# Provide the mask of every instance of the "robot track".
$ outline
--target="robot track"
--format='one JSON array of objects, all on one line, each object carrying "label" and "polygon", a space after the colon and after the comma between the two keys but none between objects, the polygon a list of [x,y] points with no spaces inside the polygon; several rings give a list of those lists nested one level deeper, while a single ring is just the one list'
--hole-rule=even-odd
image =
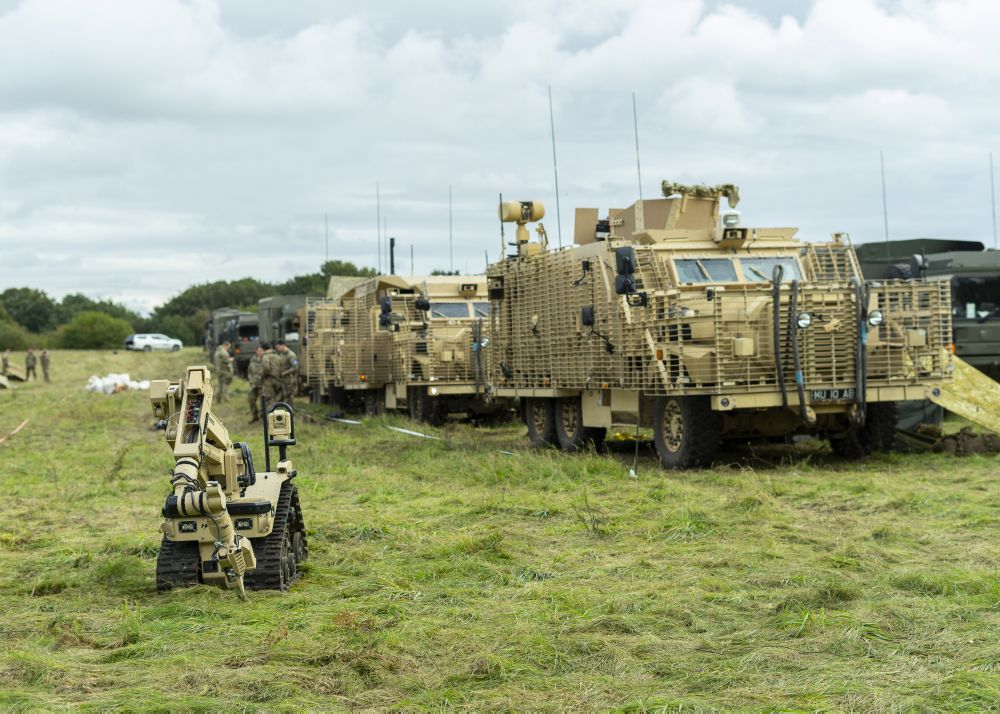
[{"label": "robot track", "polygon": [[294,581],[299,578],[298,564],[306,559],[308,551],[300,505],[296,487],[289,482],[285,482],[281,488],[276,508],[273,530],[267,537],[251,539],[257,562],[256,570],[246,572],[244,580],[246,588],[250,590],[287,590]]},{"label": "robot track", "polygon": [[156,574],[157,592],[164,592],[176,588],[181,588],[196,585],[201,581],[200,570],[200,561],[198,543],[194,541],[171,541],[164,536],[157,559]]}]

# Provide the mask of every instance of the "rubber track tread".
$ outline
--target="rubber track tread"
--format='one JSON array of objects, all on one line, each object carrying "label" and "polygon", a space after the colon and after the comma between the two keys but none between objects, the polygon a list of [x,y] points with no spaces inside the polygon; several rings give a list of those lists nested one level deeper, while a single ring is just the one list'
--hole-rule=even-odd
[{"label": "rubber track tread", "polygon": [[200,558],[198,545],[197,541],[171,541],[164,535],[161,544],[156,565],[156,586],[158,592],[165,592],[174,588],[189,587],[200,583]]},{"label": "rubber track tread", "polygon": [[[289,511],[293,503],[298,506],[298,495],[294,485],[286,481],[281,487],[274,517],[274,525],[270,534],[261,538],[250,538],[257,561],[257,567],[252,571],[248,571],[244,577],[245,588],[252,590],[287,590],[291,583],[281,583],[281,550],[286,530],[290,527],[293,531],[297,525],[301,528],[301,515],[297,519],[299,524],[288,524]],[[293,581],[298,577],[297,571]]]}]

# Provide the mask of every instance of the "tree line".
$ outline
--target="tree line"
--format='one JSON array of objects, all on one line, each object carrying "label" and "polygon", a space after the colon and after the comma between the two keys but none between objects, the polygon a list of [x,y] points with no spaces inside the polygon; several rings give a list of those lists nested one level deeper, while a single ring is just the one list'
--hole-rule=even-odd
[{"label": "tree line", "polygon": [[134,333],[162,333],[180,339],[187,345],[199,344],[212,311],[222,307],[231,307],[256,312],[258,299],[276,295],[325,295],[330,276],[349,276],[370,277],[376,275],[375,269],[355,266],[352,262],[335,260],[323,263],[319,272],[297,276],[280,283],[270,283],[251,278],[228,281],[224,280],[191,286],[155,308],[149,316],[143,316],[121,304],[108,300],[96,300],[80,293],[68,294],[58,301],[39,289],[27,287],[12,287],[0,292],[0,347],[20,351],[31,348],[98,349],[120,347],[127,336]]}]

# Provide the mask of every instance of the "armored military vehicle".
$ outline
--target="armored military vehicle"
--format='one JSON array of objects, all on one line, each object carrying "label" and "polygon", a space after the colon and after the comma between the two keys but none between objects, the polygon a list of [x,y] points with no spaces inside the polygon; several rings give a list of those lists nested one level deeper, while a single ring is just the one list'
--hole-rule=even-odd
[{"label": "armored military vehicle", "polygon": [[260,341],[258,317],[255,313],[224,309],[221,315],[213,320],[213,324],[219,324],[215,339],[216,346],[227,340],[232,344],[231,352],[234,358],[234,372],[238,375],[245,378],[248,372],[249,364]]},{"label": "armored military vehicle", "polygon": [[870,280],[935,278],[949,280],[951,289],[954,345],[957,355],[995,380],[1000,380],[1000,250],[985,250],[982,243],[974,241],[915,239],[858,245],[857,252],[864,276]]},{"label": "armored military vehicle", "polygon": [[509,400],[493,401],[487,391],[486,375],[482,352],[489,339],[485,328],[490,314],[484,275],[415,277],[385,276],[371,278],[349,290],[338,300],[311,300],[307,305],[307,371],[311,387],[326,400],[348,407],[361,405],[369,415],[381,413],[385,408],[407,410],[413,419],[437,424],[449,414],[493,415],[509,408]]},{"label": "armored military vehicle", "polygon": [[[203,583],[236,590],[243,596],[245,588],[286,590],[298,576],[298,564],[307,557],[307,545],[298,494],[292,480],[297,474],[286,448],[295,444],[294,418],[290,408],[280,403],[271,406],[264,415],[265,470],[257,473],[249,447],[244,443],[233,443],[226,428],[211,411],[213,392],[210,370],[204,366],[189,367],[182,382],[159,380],[151,382],[151,400],[155,416],[164,423],[166,439],[172,450],[175,464],[171,472],[171,493],[163,506],[162,541],[156,566],[157,589],[161,591]],[[280,451],[274,472],[270,468],[272,447]]]},{"label": "armored military vehicle", "polygon": [[299,310],[306,305],[307,295],[287,295],[264,298],[258,301],[258,314],[260,321],[260,338],[273,344],[277,339],[283,339],[290,349],[298,353],[300,349],[301,326],[299,320]]},{"label": "armored military vehicle", "polygon": [[490,380],[496,396],[521,397],[531,443],[574,451],[614,430],[652,429],[660,462],[671,469],[710,463],[722,441],[786,437],[797,433],[827,436],[836,453],[858,457],[892,444],[895,402],[921,398],[949,381],[951,362],[950,300],[947,281],[888,281],[866,284],[847,236],[835,235],[830,243],[801,243],[794,228],[753,228],[741,226],[736,186],[687,186],[663,182],[663,199],[641,201],[600,218],[598,209],[577,209],[574,246],[551,251],[540,223],[538,242],[531,242],[527,226],[545,216],[539,202],[505,202],[500,205],[501,221],[517,223],[516,254],[488,267],[492,346],[487,350]]}]

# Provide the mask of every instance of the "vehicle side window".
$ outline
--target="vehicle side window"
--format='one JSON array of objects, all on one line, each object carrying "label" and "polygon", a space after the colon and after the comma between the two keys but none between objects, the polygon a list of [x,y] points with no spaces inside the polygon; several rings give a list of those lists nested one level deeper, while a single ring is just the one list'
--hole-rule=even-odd
[{"label": "vehicle side window", "polygon": [[474,304],[475,316],[478,317],[489,317],[490,313],[490,303],[486,302],[478,302]]}]

